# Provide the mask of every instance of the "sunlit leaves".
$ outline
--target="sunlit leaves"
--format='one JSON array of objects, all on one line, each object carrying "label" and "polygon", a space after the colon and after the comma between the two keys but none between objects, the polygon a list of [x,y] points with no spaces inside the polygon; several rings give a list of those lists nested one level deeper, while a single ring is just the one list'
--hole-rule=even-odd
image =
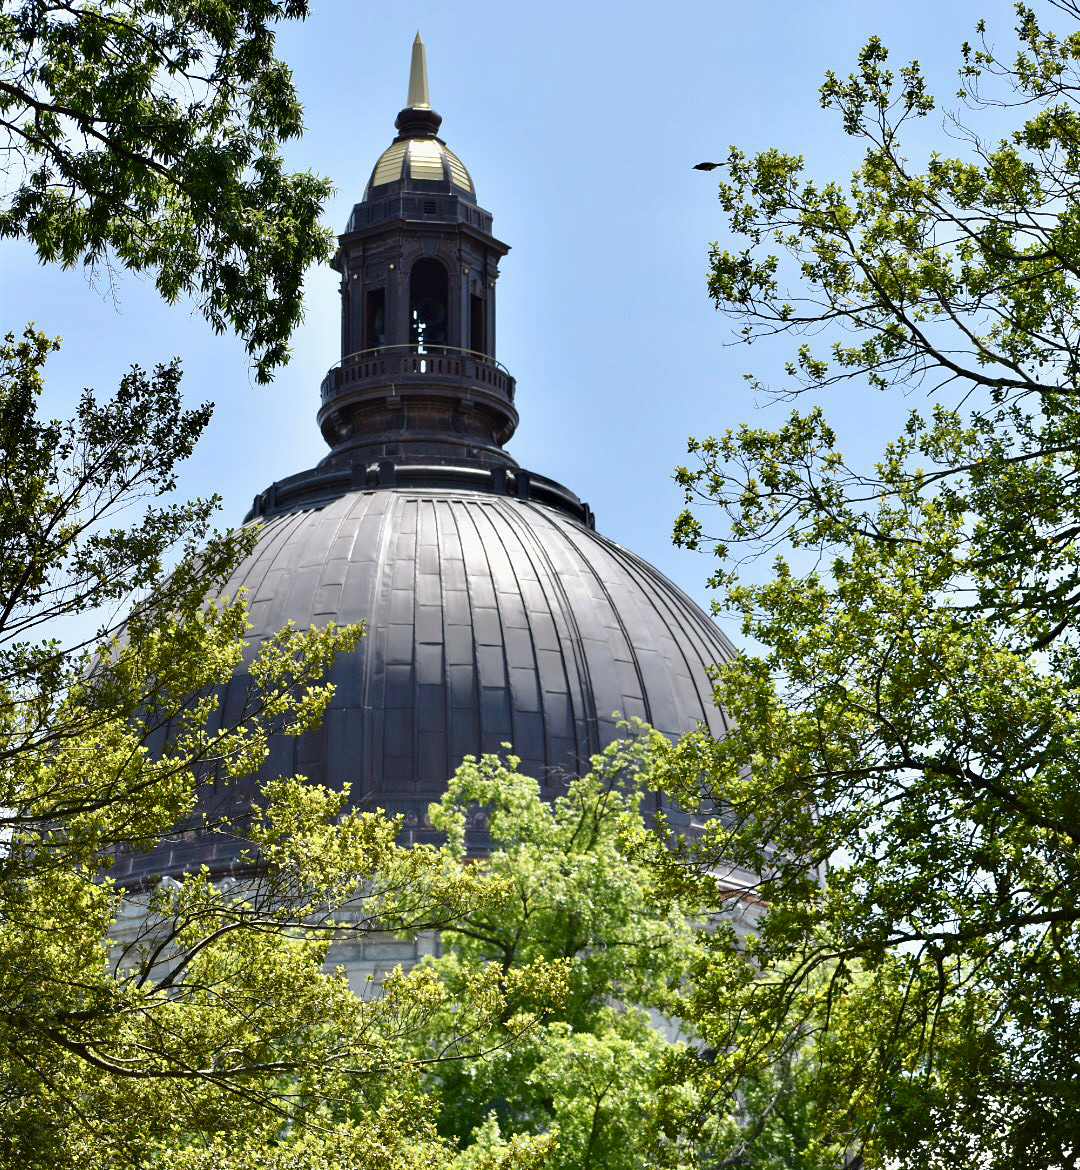
[{"label": "sunlit leaves", "polygon": [[[983,41],[964,50],[963,97],[974,110],[1015,106],[1014,130],[996,142],[967,131],[916,167],[902,148],[908,121],[934,109],[916,64],[891,74],[883,45],[872,39],[849,78],[828,76],[821,99],[865,152],[846,184],[813,181],[802,159],[770,150],[750,159],[733,150],[720,199],[743,250],[714,248],[710,292],[748,340],[790,334],[786,392],[797,396],[852,379],[871,397],[895,386],[932,392],[876,458],[842,449],[824,405],[794,410],[778,427],[745,426],[689,444],[694,463],[676,474],[688,497],[676,538],[694,548],[714,544],[721,559],[712,581],[762,653],[717,668],[717,696],[735,726],[721,743],[697,734],[663,754],[659,776],[684,801],[705,787],[724,808],[688,861],[672,853],[655,858],[662,884],[722,897],[714,872],[735,864],[755,873],[767,910],[746,943],[719,936],[712,943],[723,979],[704,978],[689,992],[686,1013],[712,1039],[733,1079],[788,1053],[805,1052],[801,1085],[813,1138],[869,1165],[1000,1168],[1073,1165],[1080,923],[1076,908],[1080,705],[1078,452],[1078,115],[1080,36],[1053,36],[1021,5],[1018,56],[1005,61]],[[754,978],[732,978],[744,955],[753,961]],[[745,576],[744,564],[764,557],[770,568]],[[720,505],[720,522],[710,530],[705,506]]]},{"label": "sunlit leaves", "polygon": [[[561,980],[562,996],[541,1016],[503,1019],[486,1041],[492,1050],[481,1063],[439,1068],[435,1077],[443,1107],[440,1127],[468,1148],[481,1143],[494,1118],[504,1134],[558,1134],[548,1166],[637,1170],[649,1164],[664,1165],[665,1134],[685,1133],[687,1118],[699,1099],[695,1090],[666,1079],[664,1060],[685,1051],[657,1031],[646,1010],[664,1010],[700,955],[682,901],[670,916],[660,914],[649,900],[650,876],[639,854],[650,840],[640,810],[643,770],[649,766],[660,737],[644,731],[596,756],[590,774],[570,781],[565,794],[546,802],[536,781],[519,774],[515,758],[468,760],[454,776],[443,799],[431,808],[431,822],[448,833],[451,848],[462,852],[466,822],[481,817],[493,844],[489,857],[470,866],[498,893],[443,933],[444,957],[425,963],[452,990],[483,971],[550,973]],[[450,1017],[441,1028],[444,1036],[460,1031]]]},{"label": "sunlit leaves", "polygon": [[216,331],[234,330],[243,338],[260,381],[267,381],[288,356],[287,341],[302,316],[302,277],[306,267],[329,256],[332,238],[317,223],[330,184],[315,175],[286,171],[279,147],[302,132],[302,114],[287,68],[274,57],[274,25],[307,15],[305,0],[246,0],[243,4],[161,3],[150,0],[70,0],[49,6],[33,0],[6,0],[0,8],[0,134],[6,142],[7,179],[0,191],[0,237],[25,237],[45,262],[106,272],[111,264],[149,273],[167,302],[190,296]]}]

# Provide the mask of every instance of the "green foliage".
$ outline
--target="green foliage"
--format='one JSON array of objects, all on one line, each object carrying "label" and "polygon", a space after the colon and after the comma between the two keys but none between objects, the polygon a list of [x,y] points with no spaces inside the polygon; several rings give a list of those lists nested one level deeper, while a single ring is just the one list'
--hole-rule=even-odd
[{"label": "green foliage", "polygon": [[[220,1167],[415,1167],[452,1163],[453,1152],[435,1129],[412,1038],[450,1013],[467,1036],[486,1034],[508,1015],[541,1011],[560,983],[537,972],[477,973],[459,1003],[428,972],[392,976],[381,996],[355,997],[343,976],[322,969],[330,941],[367,932],[434,930],[504,893],[444,850],[396,846],[397,822],[348,809],[348,791],[332,792],[298,777],[265,779],[232,822],[200,813],[199,793],[244,782],[265,763],[270,736],[298,734],[317,723],[333,691],[322,679],[335,654],[355,647],[361,628],[286,629],[260,646],[248,667],[252,690],[238,723],[221,726],[218,697],[245,654],[246,617],[242,598],[206,601],[252,544],[252,532],[220,536],[207,531],[214,500],[178,505],[161,502],[209,414],[180,407],[176,368],[132,372],[109,404],[84,396],[73,423],[45,422],[37,415],[43,364],[53,345],[32,330],[0,345],[0,787],[0,1165],[13,1168]],[[125,894],[107,876],[118,854],[165,843],[181,825],[213,842],[246,840],[248,867],[232,879],[212,881],[206,872]],[[542,1164],[545,1141],[491,1142],[469,1164],[479,1169]],[[166,577],[163,562],[176,542],[192,554]],[[105,605],[128,615],[87,635]],[[145,497],[144,514],[123,515]]]},{"label": "green foliage", "polygon": [[[495,1125],[506,1134],[557,1134],[558,1145],[548,1164],[554,1167],[644,1167],[648,1140],[680,1106],[660,1085],[664,1054],[679,1051],[654,1028],[646,1009],[663,1010],[671,999],[671,985],[686,977],[697,956],[691,924],[680,915],[663,921],[649,909],[647,873],[620,848],[620,834],[642,836],[640,771],[655,736],[649,732],[595,757],[591,774],[571,781],[564,796],[545,802],[535,781],[517,772],[518,760],[489,756],[462,764],[441,802],[431,807],[431,823],[447,833],[452,851],[463,859],[465,824],[479,815],[493,842],[490,856],[467,866],[483,882],[507,887],[509,896],[480,906],[442,932],[443,957],[424,962],[452,990],[482,971],[527,972],[540,963],[561,972],[567,988],[560,1006],[526,1031],[514,1017],[501,1021],[475,1043],[490,1050],[484,1059],[438,1067],[432,1075],[441,1103],[440,1130],[468,1147]],[[461,1032],[452,1017],[438,1031],[448,1037]]]},{"label": "green foliage", "polygon": [[5,138],[6,183],[0,195],[0,237],[26,238],[44,262],[107,268],[112,263],[152,274],[158,291],[168,301],[191,295],[215,331],[235,330],[245,341],[261,382],[288,358],[287,339],[302,317],[302,279],[305,267],[329,257],[333,239],[317,222],[330,184],[316,175],[285,171],[279,145],[302,133],[302,114],[288,70],[274,55],[274,27],[280,20],[305,18],[307,0],[233,0],[229,3],[194,3],[178,0],[5,0],[0,5],[0,137]]},{"label": "green foliage", "polygon": [[[470,1156],[494,1135],[547,1135],[557,1142],[544,1165],[562,1169],[627,1170],[717,1162],[741,1147],[747,1126],[759,1125],[765,1138],[746,1166],[800,1170],[824,1164],[813,1160],[770,1161],[765,1149],[792,1150],[797,1143],[798,1106],[785,1115],[769,1091],[772,1069],[750,1083],[737,1120],[715,1102],[716,1088],[699,1072],[709,1067],[673,1021],[686,989],[704,975],[705,950],[689,900],[670,896],[659,913],[648,858],[655,844],[642,814],[644,779],[666,755],[661,736],[641,726],[592,760],[592,769],[553,801],[545,800],[537,782],[520,774],[515,757],[466,760],[431,813],[432,823],[448,834],[451,851],[463,859],[466,824],[485,824],[492,844],[488,857],[467,866],[483,884],[505,891],[443,929],[441,957],[423,962],[458,1002],[468,1000],[467,981],[487,972],[524,975],[536,987],[539,972],[561,973],[563,994],[548,993],[549,1010],[541,1016],[505,1016],[470,1040],[478,1059],[437,1065],[429,1077],[440,1101],[439,1129]],[[453,1014],[436,1020],[423,1050],[444,1053],[463,1030]]]},{"label": "green foliage", "polygon": [[[678,472],[690,505],[676,532],[684,545],[713,545],[722,559],[713,580],[764,654],[719,668],[717,693],[736,729],[720,744],[698,734],[672,749],[660,772],[673,793],[693,800],[703,782],[725,809],[691,859],[658,852],[659,879],[682,891],[690,881],[715,906],[725,893],[709,867],[733,863],[762,875],[757,891],[769,906],[747,948],[748,969],[728,937],[713,940],[717,978],[698,981],[682,1009],[719,1052],[717,1064],[734,1080],[812,1044],[814,1071],[803,1083],[818,1140],[834,1146],[837,1165],[988,1168],[1076,1166],[1080,1036],[1080,857],[1080,676],[1079,307],[1080,32],[1057,38],[1020,5],[1016,59],[1005,62],[984,43],[964,49],[961,96],[972,112],[1017,108],[1015,130],[996,144],[969,132],[966,154],[911,166],[899,143],[905,124],[935,108],[915,63],[892,77],[883,45],[871,39],[848,80],[828,75],[821,99],[866,152],[848,183],[815,183],[795,155],[731,153],[720,197],[741,251],[713,246],[710,293],[750,340],[788,332],[798,338],[782,394],[817,392],[860,378],[871,393],[923,385],[937,396],[930,408],[915,410],[872,468],[843,455],[823,407],[795,411],[777,431],[746,427],[690,444],[698,464]],[[741,578],[738,554],[776,556],[763,584]],[[718,504],[727,522],[711,541],[700,508]]]}]

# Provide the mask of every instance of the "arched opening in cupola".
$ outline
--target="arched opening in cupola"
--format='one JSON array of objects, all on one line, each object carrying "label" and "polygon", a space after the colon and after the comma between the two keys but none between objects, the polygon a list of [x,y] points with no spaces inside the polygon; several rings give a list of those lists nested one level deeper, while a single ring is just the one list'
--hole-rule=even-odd
[{"label": "arched opening in cupola", "polygon": [[382,287],[368,290],[364,298],[365,311],[363,349],[372,349],[381,347],[386,344],[385,299],[385,291]]},{"label": "arched opening in cupola", "polygon": [[433,346],[445,346],[448,341],[447,331],[449,316],[449,289],[447,269],[438,261],[431,258],[422,258],[415,263],[410,273],[410,310],[409,314],[410,342],[421,352],[428,350]]}]

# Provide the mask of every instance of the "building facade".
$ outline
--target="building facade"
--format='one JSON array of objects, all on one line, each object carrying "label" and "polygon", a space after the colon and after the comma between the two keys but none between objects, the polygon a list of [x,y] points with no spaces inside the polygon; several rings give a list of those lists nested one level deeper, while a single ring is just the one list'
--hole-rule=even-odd
[{"label": "building facade", "polygon": [[[497,359],[496,295],[501,263],[510,249],[492,234],[492,215],[478,204],[471,174],[439,135],[441,119],[429,103],[423,44],[414,44],[408,101],[339,242],[335,261],[341,289],[341,356],[322,380],[317,419],[330,451],[316,467],[277,481],[257,497],[246,521],[262,527],[258,545],[222,592],[248,591],[254,645],[283,626],[364,621],[368,632],[356,652],[338,659],[331,676],[336,692],[320,731],[275,743],[269,775],[299,773],[331,787],[349,783],[355,804],[403,815],[405,841],[431,840],[426,810],[462,758],[510,745],[551,796],[619,733],[618,717],[639,717],[672,738],[701,724],[722,735],[726,721],[713,702],[709,668],[735,651],[700,608],[648,563],[598,533],[592,511],[571,489],[518,465],[505,447],[518,425],[515,379]],[[231,874],[239,847],[191,827],[148,855],[129,855],[112,872],[127,885],[208,867],[218,877]],[[204,811],[241,814],[255,787],[235,783],[207,795]],[[242,669],[224,696],[224,719],[239,711],[248,689]],[[486,837],[480,813],[469,842],[481,851]],[[669,809],[675,823],[693,829],[688,815]]]}]

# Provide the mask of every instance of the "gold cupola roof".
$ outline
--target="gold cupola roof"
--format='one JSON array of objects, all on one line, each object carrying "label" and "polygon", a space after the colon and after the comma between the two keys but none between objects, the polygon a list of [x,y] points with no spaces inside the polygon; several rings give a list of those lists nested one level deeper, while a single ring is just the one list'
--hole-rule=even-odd
[{"label": "gold cupola roof", "polygon": [[382,154],[376,164],[368,184],[367,195],[372,194],[375,188],[405,179],[425,181],[446,182],[471,195],[475,194],[471,178],[466,168],[454,153],[439,138],[429,137],[395,141]]},{"label": "gold cupola roof", "polygon": [[473,197],[475,192],[471,178],[465,166],[437,135],[442,118],[431,108],[428,87],[425,47],[418,31],[413,43],[407,104],[398,116],[396,123],[399,134],[392,144],[382,153],[375,165],[364,196],[365,200],[375,194],[377,188],[401,181],[444,183]]}]

